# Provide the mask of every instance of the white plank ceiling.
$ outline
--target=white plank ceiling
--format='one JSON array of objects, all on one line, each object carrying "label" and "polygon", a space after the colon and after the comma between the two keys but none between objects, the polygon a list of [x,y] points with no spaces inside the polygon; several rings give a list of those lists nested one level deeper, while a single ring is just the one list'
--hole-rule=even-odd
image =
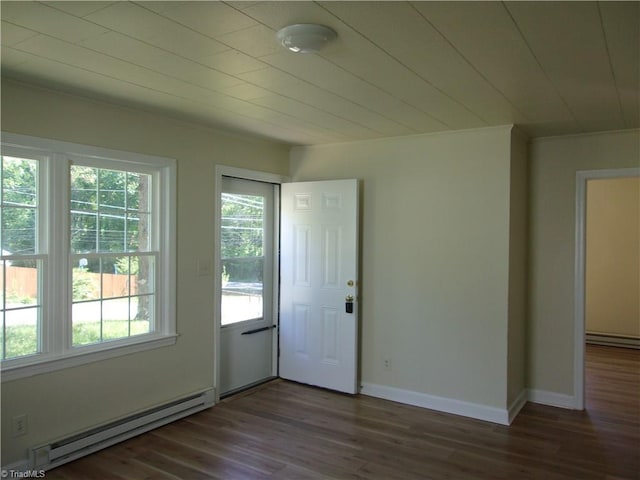
[{"label": "white plank ceiling", "polygon": [[[291,144],[319,144],[517,123],[531,137],[634,128],[640,127],[640,2],[249,2],[5,1],[0,2],[2,76],[165,114],[227,130],[247,133]],[[275,40],[275,31],[292,23],[320,23],[331,27],[339,34],[336,41],[316,55],[295,54],[282,49]]]}]

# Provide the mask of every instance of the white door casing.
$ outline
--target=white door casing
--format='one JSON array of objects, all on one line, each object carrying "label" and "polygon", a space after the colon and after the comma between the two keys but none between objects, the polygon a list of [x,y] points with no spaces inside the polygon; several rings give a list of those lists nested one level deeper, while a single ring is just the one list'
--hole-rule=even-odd
[{"label": "white door casing", "polygon": [[[282,378],[353,394],[358,392],[358,278],[358,180],[352,180],[289,183],[281,186],[281,259],[280,354],[279,373]],[[353,299],[349,314],[346,303],[349,298]]]},{"label": "white door casing", "polygon": [[579,410],[585,410],[585,329],[586,275],[586,220],[587,198],[587,184],[589,180],[609,178],[620,178],[640,176],[640,168],[623,168],[619,169],[585,170],[576,172],[575,205],[575,244],[574,279],[574,376],[573,387],[574,391],[572,408]]}]

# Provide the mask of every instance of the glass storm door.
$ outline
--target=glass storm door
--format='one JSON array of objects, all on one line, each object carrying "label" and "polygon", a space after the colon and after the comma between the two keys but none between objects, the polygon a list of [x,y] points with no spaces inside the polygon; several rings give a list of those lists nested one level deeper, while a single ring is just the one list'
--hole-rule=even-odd
[{"label": "glass storm door", "polygon": [[272,184],[223,176],[220,209],[220,253],[222,265],[221,293],[220,388],[222,396],[273,377],[273,337],[275,330],[273,311],[274,243],[274,200],[276,187]]}]

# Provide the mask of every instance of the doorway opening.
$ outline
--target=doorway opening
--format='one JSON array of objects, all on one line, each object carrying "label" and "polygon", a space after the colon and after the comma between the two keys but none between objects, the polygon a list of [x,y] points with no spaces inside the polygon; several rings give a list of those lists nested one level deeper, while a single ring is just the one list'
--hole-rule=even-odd
[{"label": "doorway opening", "polygon": [[628,169],[579,171],[576,175],[576,230],[575,269],[574,274],[575,282],[574,305],[574,386],[575,408],[581,410],[585,409],[585,361],[586,339],[587,272],[587,251],[586,246],[587,234],[587,187],[589,182],[601,179],[609,179],[635,177],[640,176],[640,168],[626,168]]},{"label": "doorway opening", "polygon": [[215,223],[216,272],[215,279],[215,382],[218,398],[232,394],[276,377],[278,373],[277,352],[278,259],[279,185],[285,179],[279,176],[228,167],[219,166],[216,170],[216,190],[218,194]]},{"label": "doorway opening", "polygon": [[284,177],[220,166],[216,170],[216,190],[218,194],[215,223],[216,268],[214,280],[215,294],[215,376],[217,399],[279,376],[290,380],[349,393],[357,393],[358,363],[358,217],[359,184],[356,179],[287,183]]}]

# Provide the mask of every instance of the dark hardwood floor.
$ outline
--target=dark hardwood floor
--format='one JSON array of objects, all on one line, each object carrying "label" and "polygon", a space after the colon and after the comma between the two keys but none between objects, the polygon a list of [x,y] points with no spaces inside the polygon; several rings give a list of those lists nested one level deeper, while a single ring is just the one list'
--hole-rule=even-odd
[{"label": "dark hardwood floor", "polygon": [[580,412],[528,403],[510,427],[436,412],[364,396],[352,397],[278,380],[226,400],[210,409],[97,453],[47,472],[47,480],[62,479],[300,479],[543,479],[547,480],[604,479],[640,479],[640,351],[589,345],[587,349],[587,410]]}]

